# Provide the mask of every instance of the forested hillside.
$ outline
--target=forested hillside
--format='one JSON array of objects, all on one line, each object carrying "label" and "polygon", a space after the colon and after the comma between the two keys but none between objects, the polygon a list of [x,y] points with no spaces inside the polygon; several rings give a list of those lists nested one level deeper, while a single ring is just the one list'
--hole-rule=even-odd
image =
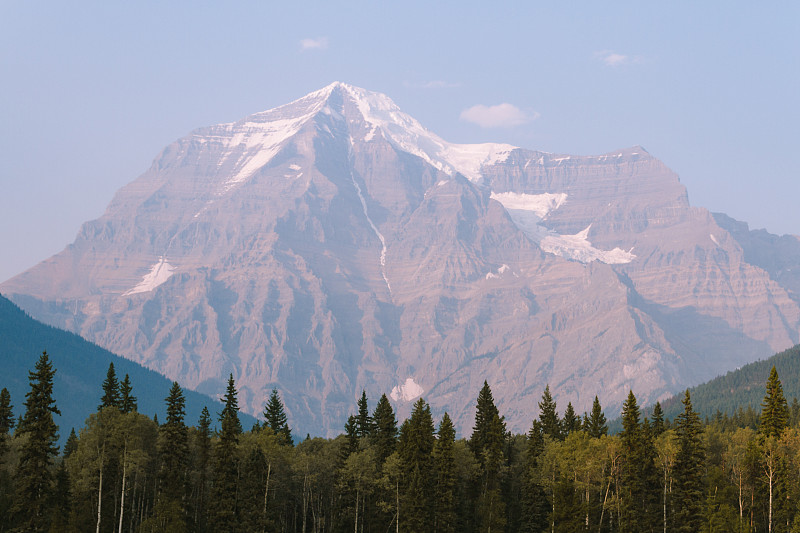
[{"label": "forested hillside", "polygon": [[[750,406],[754,412],[760,411],[766,380],[773,365],[781,377],[784,393],[790,403],[800,399],[800,344],[792,348],[761,361],[754,362],[690,389],[694,406],[701,417],[712,417],[718,412],[733,416],[741,408],[745,413]],[[672,418],[680,412],[682,395],[677,395],[661,403],[667,417]]]},{"label": "forested hillside", "polygon": [[166,413],[159,423],[138,412],[127,385],[117,381],[112,366],[94,388],[100,403],[77,434],[71,434],[60,456],[56,447],[53,414],[71,399],[55,397],[52,385],[59,371],[44,354],[29,372],[27,399],[11,397],[6,389],[0,390],[0,531],[238,532],[243,531],[296,532],[579,532],[677,531],[696,532],[800,532],[800,428],[792,416],[776,369],[770,369],[761,393],[763,410],[756,428],[722,416],[703,424],[687,390],[680,413],[669,422],[658,404],[651,417],[643,416],[632,391],[622,410],[622,431],[609,436],[605,415],[596,397],[591,412],[579,416],[569,403],[562,414],[546,387],[527,434],[511,434],[486,382],[477,395],[472,435],[458,439],[448,414],[435,422],[428,403],[420,397],[409,418],[400,424],[385,394],[372,408],[365,392],[354,407],[342,434],[333,439],[293,437],[279,392],[274,390],[263,412],[264,423],[245,429],[240,418],[236,383],[230,378],[221,411],[215,416],[205,409],[196,423],[186,416],[184,391],[174,382],[164,401]]},{"label": "forested hillside", "polygon": [[[28,372],[43,351],[47,351],[54,366],[58,369],[53,386],[55,395],[59,400],[61,415],[55,419],[61,428],[60,443],[64,442],[71,428],[79,429],[101,400],[97,384],[103,381],[110,363],[113,363],[120,380],[127,374],[134,385],[133,394],[137,396],[140,412],[163,417],[165,413],[163,401],[169,391],[171,382],[161,375],[99,347],[74,334],[46,325],[33,319],[6,298],[0,295],[0,386],[8,389],[12,397],[16,399],[15,405],[20,408],[28,386]],[[189,420],[197,420],[205,405],[214,412],[220,401],[192,391],[186,391],[186,409]],[[242,415],[250,425],[255,421],[251,416]]]}]

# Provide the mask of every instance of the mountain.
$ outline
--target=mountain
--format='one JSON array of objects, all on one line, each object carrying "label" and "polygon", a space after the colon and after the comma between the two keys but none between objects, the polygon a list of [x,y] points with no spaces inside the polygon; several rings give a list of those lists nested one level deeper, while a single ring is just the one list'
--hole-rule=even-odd
[{"label": "mountain", "polygon": [[[527,431],[546,383],[562,407],[570,400],[578,411],[588,409],[596,393],[610,415],[618,410],[631,388],[645,404],[797,343],[800,320],[798,286],[785,269],[783,244],[726,230],[707,210],[690,206],[686,189],[671,170],[640,146],[596,156],[557,155],[500,144],[460,145],[446,142],[399,109],[387,96],[336,82],[295,102],[230,123],[202,128],[166,147],[143,176],[119,190],[101,218],[84,224],[75,241],[58,254],[1,285],[0,290],[36,318],[70,330],[201,392],[219,395],[230,372],[241,387],[240,404],[251,413],[260,412],[272,387],[280,389],[293,425],[303,433],[338,434],[364,388],[373,402],[386,391],[403,417],[416,397],[423,395],[438,415],[447,409],[463,434],[470,434],[475,396],[486,379],[512,431]],[[770,250],[776,256],[765,265],[748,256],[754,248]]]},{"label": "mountain", "polygon": [[[10,393],[15,416],[23,415],[25,396],[30,389],[28,372],[33,370],[36,362],[43,351],[47,352],[56,371],[53,387],[53,394],[61,415],[54,418],[59,427],[60,444],[64,443],[72,427],[78,432],[90,414],[96,411],[102,395],[102,384],[107,375],[109,364],[113,362],[119,381],[129,374],[134,395],[138,400],[138,411],[152,417],[156,413],[163,422],[166,416],[165,401],[172,382],[156,372],[146,369],[132,361],[118,356],[69,332],[63,331],[34,320],[5,297],[0,297],[0,388],[7,388]],[[216,423],[216,413],[222,409],[219,401],[190,390],[183,390],[186,401],[186,421],[188,425],[196,425],[203,408],[207,406]],[[248,415],[241,420],[246,428],[256,421]]]}]

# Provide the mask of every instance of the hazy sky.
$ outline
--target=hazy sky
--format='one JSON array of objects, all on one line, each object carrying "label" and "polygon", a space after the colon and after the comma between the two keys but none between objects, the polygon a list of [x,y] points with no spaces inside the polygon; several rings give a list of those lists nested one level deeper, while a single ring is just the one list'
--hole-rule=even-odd
[{"label": "hazy sky", "polygon": [[531,149],[587,155],[640,144],[679,174],[692,204],[723,212],[775,233],[800,233],[800,176],[794,158],[800,144],[800,2],[542,2],[374,2],[178,2],[31,2],[0,0],[0,280],[6,279],[57,252],[73,240],[82,223],[100,216],[116,190],[143,173],[164,146],[200,126],[232,121],[288,102],[337,80],[384,93],[428,128],[451,142],[504,142]]}]

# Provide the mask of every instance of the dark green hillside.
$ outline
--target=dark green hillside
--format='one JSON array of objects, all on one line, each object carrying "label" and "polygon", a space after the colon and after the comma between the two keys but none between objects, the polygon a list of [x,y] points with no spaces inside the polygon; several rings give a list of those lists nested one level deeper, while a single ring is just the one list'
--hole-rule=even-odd
[{"label": "dark green hillside", "polygon": [[[41,323],[31,318],[9,300],[0,295],[0,389],[6,388],[10,391],[15,417],[24,413],[25,394],[29,391],[28,374],[43,351],[47,351],[56,370],[54,385],[54,397],[63,416],[56,417],[62,444],[72,428],[81,428],[89,414],[96,411],[102,394],[101,385],[106,376],[109,364],[113,362],[119,380],[129,373],[133,388],[133,393],[138,399],[139,412],[151,416],[157,413],[160,420],[165,420],[166,413],[164,400],[168,395],[171,383],[167,378],[97,346],[74,334]],[[203,407],[207,405],[216,423],[216,414],[222,407],[220,402],[197,392],[186,390],[186,422],[192,425],[196,424]],[[254,418],[241,414],[243,424],[248,427],[255,422]]]},{"label": "dark green hillside", "polygon": [[[765,387],[771,368],[775,366],[783,387],[784,394],[790,404],[794,398],[800,399],[800,344],[765,360],[752,363],[705,383],[690,389],[691,398],[695,409],[702,417],[711,417],[717,411],[731,415],[740,408],[746,409],[750,405],[755,411],[760,411],[761,403],[765,395]],[[661,403],[667,419],[673,419],[683,408],[681,404],[682,393]]]}]

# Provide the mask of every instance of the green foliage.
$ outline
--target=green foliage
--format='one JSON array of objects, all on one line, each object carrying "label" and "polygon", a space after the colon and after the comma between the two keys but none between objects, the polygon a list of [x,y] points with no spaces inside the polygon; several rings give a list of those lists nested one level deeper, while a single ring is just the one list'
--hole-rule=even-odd
[{"label": "green foliage", "polygon": [[433,458],[436,475],[434,521],[434,530],[445,533],[455,531],[456,523],[456,475],[454,449],[455,439],[455,430],[449,415],[445,412],[439,426],[438,435],[434,449]]},{"label": "green foliage", "polygon": [[665,431],[665,427],[664,414],[660,402],[656,402],[653,408],[652,417],[652,428],[653,436],[657,438]]},{"label": "green foliage", "polygon": [[186,490],[186,473],[189,462],[189,452],[188,429],[184,422],[185,416],[185,399],[179,383],[174,382],[166,399],[165,398],[167,415],[165,423],[159,427],[158,446],[160,461],[160,468],[159,477],[162,497],[176,502],[178,506],[182,508]]},{"label": "green foliage", "polygon": [[226,393],[223,399],[224,406],[219,416],[219,420],[222,428],[215,449],[215,474],[211,504],[211,519],[216,530],[222,532],[236,532],[239,516],[237,493],[238,467],[237,446],[242,429],[238,414],[239,410],[238,405],[237,392],[232,374],[229,377]]},{"label": "green foliage", "polygon": [[564,414],[562,422],[562,435],[566,438],[570,434],[575,432],[581,430],[581,420],[576,414],[571,402],[569,402]]},{"label": "green foliage", "polygon": [[373,429],[370,440],[375,447],[377,452],[377,459],[380,465],[395,451],[397,435],[397,423],[393,409],[385,394],[383,394],[378,402],[372,417],[373,421]]},{"label": "green foliage", "polygon": [[[369,436],[358,434],[363,425],[366,394],[348,425],[349,434],[330,439],[308,438],[292,447],[267,423],[242,433],[235,384],[231,375],[219,417],[220,432],[213,435],[209,410],[203,409],[196,428],[186,428],[185,392],[174,382],[166,398],[162,426],[144,415],[110,405],[89,416],[78,434],[72,431],[59,464],[51,447],[49,464],[39,470],[49,478],[44,514],[33,524],[19,510],[25,493],[21,489],[22,460],[32,441],[33,416],[26,414],[14,435],[9,434],[13,418],[10,395],[0,392],[0,428],[6,427],[6,452],[0,465],[0,532],[10,529],[64,531],[362,531],[522,531],[526,532],[619,531],[769,531],[800,530],[800,428],[792,424],[792,410],[782,399],[777,372],[767,380],[761,431],[729,424],[722,412],[704,424],[694,410],[689,392],[684,395],[684,410],[669,429],[656,405],[651,419],[644,417],[631,390],[623,407],[622,433],[609,437],[597,397],[579,432],[563,421],[557,434],[543,430],[543,421],[559,421],[548,388],[544,393],[540,413],[527,436],[509,435],[486,382],[477,397],[474,431],[469,441],[457,438],[453,421],[445,413],[435,434],[431,407],[420,398],[398,433],[394,410],[384,394],[374,409]],[[10,523],[12,498],[16,503],[15,524]],[[771,415],[782,431],[768,430]],[[568,405],[564,420],[578,419]],[[49,372],[31,372],[46,380]],[[276,428],[286,422],[278,415]]]},{"label": "green foliage", "polygon": [[[754,362],[696,387],[690,388],[693,405],[701,418],[711,417],[717,411],[733,416],[741,409],[741,416],[737,423],[740,427],[745,425],[755,428],[757,424],[754,415],[764,396],[765,381],[771,372],[773,365],[783,378],[782,382],[783,392],[787,398],[800,398],[800,344],[791,348],[761,361]],[[682,400],[684,394],[678,394],[662,402],[665,419],[671,420],[683,411]]]},{"label": "green foliage", "polygon": [[0,465],[2,465],[4,456],[8,449],[7,439],[8,440],[10,431],[14,425],[13,408],[9,391],[4,387],[0,392]]},{"label": "green foliage", "polygon": [[584,428],[591,437],[598,438],[608,433],[608,428],[606,418],[602,410],[598,397],[596,395],[594,398],[592,409],[587,421],[588,422]]},{"label": "green foliage", "polygon": [[265,419],[265,426],[270,428],[278,437],[282,444],[287,445],[292,445],[292,440],[291,431],[289,427],[283,404],[278,393],[277,389],[272,389],[269,399],[265,407],[263,415]]},{"label": "green foliage", "polygon": [[368,438],[371,434],[373,427],[373,418],[370,416],[368,406],[368,400],[365,391],[362,389],[362,394],[357,403],[358,411],[356,418],[356,436],[359,438]]},{"label": "green foliage", "polygon": [[401,529],[412,531],[430,531],[433,523],[433,492],[435,481],[435,471],[433,467],[433,452],[435,440],[434,427],[429,405],[421,398],[415,402],[411,416],[401,425],[398,447],[399,456],[403,471],[407,474],[406,482],[401,484],[403,506],[407,511],[400,519]]},{"label": "green foliage", "polygon": [[675,420],[675,431],[678,447],[675,460],[674,475],[674,530],[687,533],[700,531],[704,519],[702,506],[704,489],[705,451],[702,439],[702,425],[698,415],[693,409],[688,388],[683,399],[684,411]]},{"label": "green foliage", "polygon": [[766,386],[766,394],[761,405],[762,409],[761,413],[759,431],[762,436],[767,437],[778,437],[788,425],[789,419],[789,412],[788,405],[783,393],[782,385],[775,367],[773,365]]},{"label": "green foliage", "polygon": [[17,432],[26,438],[22,447],[16,475],[16,499],[13,510],[17,523],[24,530],[42,531],[48,528],[51,517],[49,503],[52,494],[54,477],[51,467],[59,449],[56,445],[58,437],[58,429],[53,419],[53,414],[60,415],[53,396],[53,380],[55,371],[46,352],[43,352],[36,364],[34,371],[29,372],[30,391],[26,395],[24,419]]},{"label": "green foliage", "polygon": [[129,375],[127,373],[120,385],[120,400],[119,407],[122,413],[125,414],[138,410],[138,402],[136,397],[132,393],[132,386]]},{"label": "green foliage", "polygon": [[550,437],[555,440],[562,440],[562,426],[558,416],[556,403],[553,399],[548,384],[543,393],[542,399],[538,404],[540,412],[539,417],[539,421],[542,434]]},{"label": "green foliage", "polygon": [[113,362],[110,362],[106,377],[102,385],[103,394],[101,398],[101,402],[97,409],[99,411],[107,407],[111,407],[120,408],[120,396],[119,383],[116,377],[116,375]]},{"label": "green foliage", "polygon": [[[99,347],[74,334],[46,325],[31,318],[5,297],[0,296],[0,367],[3,376],[0,386],[7,388],[16,405],[20,405],[28,389],[27,371],[34,366],[44,347],[54,351],[48,354],[53,365],[58,371],[54,378],[53,388],[62,414],[57,423],[63,428],[81,428],[88,416],[97,410],[99,391],[111,362],[118,376],[127,374],[137,390],[147,391],[139,399],[138,411],[152,416],[155,412],[163,419],[164,407],[162,400],[168,393],[172,381],[157,373]],[[185,391],[187,416],[196,421],[204,405],[209,405],[212,400],[209,396],[188,390]],[[247,421],[248,428],[255,418],[248,415],[243,415],[242,419]],[[68,433],[64,430],[59,444],[63,445]]]}]

